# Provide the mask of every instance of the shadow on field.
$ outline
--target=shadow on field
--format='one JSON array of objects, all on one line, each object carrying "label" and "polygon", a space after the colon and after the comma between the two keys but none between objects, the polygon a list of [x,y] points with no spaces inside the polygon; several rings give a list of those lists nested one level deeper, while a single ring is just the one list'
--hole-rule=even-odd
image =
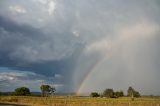
[{"label": "shadow on field", "polygon": [[0,103],[0,106],[28,106],[26,105],[22,105],[14,104],[4,103]]}]

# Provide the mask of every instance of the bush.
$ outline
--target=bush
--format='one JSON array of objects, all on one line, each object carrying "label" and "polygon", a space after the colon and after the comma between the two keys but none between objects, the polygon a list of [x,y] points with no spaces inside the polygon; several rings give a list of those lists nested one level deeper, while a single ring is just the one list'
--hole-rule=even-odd
[{"label": "bush", "polygon": [[140,93],[136,91],[134,94],[134,97],[140,97]]},{"label": "bush", "polygon": [[104,89],[103,96],[106,97],[114,98],[114,93],[113,89],[106,89],[105,91]]},{"label": "bush", "polygon": [[117,97],[123,97],[124,95],[123,91],[118,91],[114,93],[114,96]]},{"label": "bush", "polygon": [[93,92],[89,95],[92,97],[99,97],[100,96],[97,92]]},{"label": "bush", "polygon": [[140,93],[132,88],[133,87],[129,87],[127,92],[129,93],[127,95],[130,97],[140,97]]},{"label": "bush", "polygon": [[42,96],[46,96],[53,95],[56,90],[54,86],[52,87],[49,85],[41,85],[40,87],[42,94]]},{"label": "bush", "polygon": [[19,87],[21,88],[16,88],[15,91],[14,95],[19,96],[26,96],[31,94],[29,88],[23,87]]}]

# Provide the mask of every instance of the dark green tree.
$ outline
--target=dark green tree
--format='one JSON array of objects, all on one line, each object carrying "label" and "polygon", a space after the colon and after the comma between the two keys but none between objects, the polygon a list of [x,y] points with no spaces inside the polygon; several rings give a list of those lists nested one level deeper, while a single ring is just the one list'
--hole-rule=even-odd
[{"label": "dark green tree", "polygon": [[46,96],[53,95],[53,94],[56,90],[55,87],[51,87],[50,85],[41,85],[40,90],[41,88],[42,96]]},{"label": "dark green tree", "polygon": [[127,91],[127,96],[131,97],[135,95],[134,94],[135,90],[130,86]]},{"label": "dark green tree", "polygon": [[116,91],[114,94],[115,97],[123,97],[124,95],[123,91]]},{"label": "dark green tree", "polygon": [[18,96],[27,96],[31,94],[29,88],[25,87],[20,87],[15,89],[15,93],[14,94]]},{"label": "dark green tree", "polygon": [[113,98],[114,97],[114,93],[113,89],[106,89],[105,91],[104,89],[103,95],[104,97],[108,97]]},{"label": "dark green tree", "polygon": [[92,97],[99,97],[100,96],[97,92],[93,92],[89,95]]},{"label": "dark green tree", "polygon": [[120,95],[119,91],[115,91],[117,92],[114,92],[114,96],[116,97],[120,97]]},{"label": "dark green tree", "polygon": [[140,93],[132,88],[133,87],[129,87],[127,92],[128,94],[126,95],[133,98],[134,97],[140,97]]},{"label": "dark green tree", "polygon": [[121,90],[119,93],[120,97],[123,97],[124,96],[124,92]]},{"label": "dark green tree", "polygon": [[137,91],[135,92],[134,93],[134,97],[140,97],[141,96],[139,92]]}]

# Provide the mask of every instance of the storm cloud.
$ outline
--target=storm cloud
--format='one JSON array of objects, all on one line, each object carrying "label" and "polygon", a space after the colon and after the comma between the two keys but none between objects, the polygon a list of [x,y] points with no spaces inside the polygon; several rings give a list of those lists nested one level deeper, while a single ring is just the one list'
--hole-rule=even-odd
[{"label": "storm cloud", "polygon": [[[39,87],[33,87],[34,84],[38,86],[43,82],[57,85],[60,92],[70,92],[87,93],[93,91],[101,91],[107,88],[111,88],[126,90],[128,86],[132,86],[142,92],[142,94],[160,94],[159,88],[160,64],[160,57],[159,59],[160,49],[159,45],[160,37],[159,35],[160,31],[160,4],[159,0],[136,0],[132,1],[124,0],[103,0],[99,1],[95,0],[36,0],[29,0],[25,1],[19,0],[0,0],[0,68],[0,85],[3,86],[0,90],[7,90],[5,86],[14,85],[10,90],[22,85],[23,82],[28,81],[27,86],[31,87],[34,91],[39,90]],[[54,77],[60,77],[57,79]]]}]

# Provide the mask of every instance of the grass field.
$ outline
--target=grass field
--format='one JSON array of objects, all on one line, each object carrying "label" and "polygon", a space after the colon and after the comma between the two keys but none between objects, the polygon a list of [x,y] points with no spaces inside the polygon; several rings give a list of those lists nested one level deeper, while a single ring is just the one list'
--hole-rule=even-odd
[{"label": "grass field", "polygon": [[160,106],[160,98],[156,97],[156,98],[147,97],[149,98],[141,97],[143,98],[137,98],[133,101],[131,101],[131,99],[126,97],[120,98],[99,98],[81,97],[70,97],[64,96],[46,97],[35,97],[29,96],[25,97],[19,96],[0,96],[0,103],[10,103],[19,104],[23,104],[31,106]]}]

